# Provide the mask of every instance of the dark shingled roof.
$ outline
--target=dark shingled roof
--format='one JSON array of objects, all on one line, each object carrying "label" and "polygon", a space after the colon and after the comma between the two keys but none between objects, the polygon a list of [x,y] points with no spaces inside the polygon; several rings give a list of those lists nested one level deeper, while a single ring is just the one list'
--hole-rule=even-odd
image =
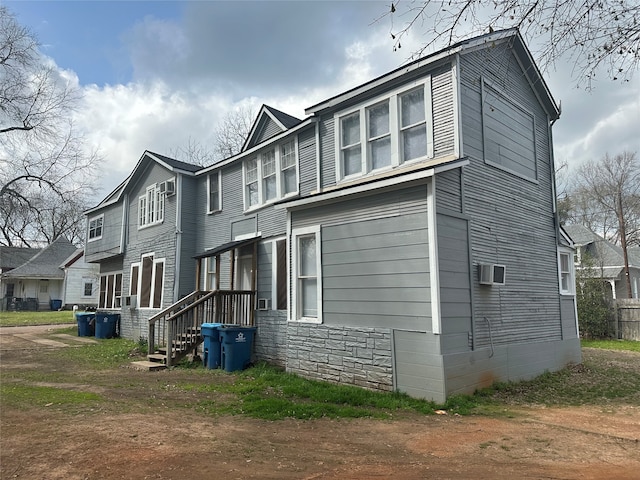
[{"label": "dark shingled roof", "polygon": [[150,154],[156,157],[160,160],[164,162],[173,168],[191,172],[195,172],[204,168],[201,166],[181,161],[155,153],[156,152],[146,151]]},{"label": "dark shingled roof", "polygon": [[40,251],[40,248],[13,247],[11,246],[0,246],[0,270],[5,271],[15,268],[26,262]]},{"label": "dark shingled roof", "polygon": [[267,105],[264,105],[265,109],[269,110],[270,113],[275,117],[288,129],[293,127],[303,121],[286,113],[276,109]]},{"label": "dark shingled roof", "polygon": [[64,271],[59,267],[66,259],[76,251],[76,247],[64,237],[58,237],[55,241],[43,249],[23,264],[8,272],[3,274],[2,277],[15,278],[31,278],[54,279],[64,279]]}]

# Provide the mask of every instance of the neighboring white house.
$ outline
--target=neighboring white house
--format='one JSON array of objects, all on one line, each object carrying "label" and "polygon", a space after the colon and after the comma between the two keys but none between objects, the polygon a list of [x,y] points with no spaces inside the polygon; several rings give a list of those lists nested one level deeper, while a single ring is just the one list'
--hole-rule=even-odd
[{"label": "neighboring white house", "polygon": [[98,303],[99,287],[99,265],[86,263],[84,255],[84,249],[78,249],[59,266],[64,272],[64,278],[61,298],[63,306],[69,307],[75,305],[82,307],[97,307]]}]

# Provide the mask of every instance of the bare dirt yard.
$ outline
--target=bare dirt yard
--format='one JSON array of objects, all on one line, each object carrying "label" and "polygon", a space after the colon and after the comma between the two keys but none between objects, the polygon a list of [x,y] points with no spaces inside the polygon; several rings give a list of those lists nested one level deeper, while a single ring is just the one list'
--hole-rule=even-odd
[{"label": "bare dirt yard", "polygon": [[[391,420],[364,419],[264,421],[241,416],[212,415],[179,405],[199,394],[171,387],[189,378],[189,370],[144,372],[122,367],[92,373],[90,384],[80,368],[70,378],[64,364],[49,361],[46,351],[91,340],[47,334],[47,328],[24,332],[3,328],[0,337],[0,370],[3,385],[15,382],[17,371],[33,385],[61,387],[60,378],[66,378],[65,389],[81,392],[93,392],[109,400],[89,406],[48,404],[38,406],[0,405],[0,479],[42,479],[356,479],[388,478],[401,479],[640,479],[640,405],[603,402],[600,406],[557,408],[534,406],[518,406],[492,416],[421,415],[414,413],[401,413]],[[585,349],[585,356],[603,356],[610,362],[618,362],[640,370],[640,353]],[[208,393],[210,402],[216,402],[215,394]]]}]

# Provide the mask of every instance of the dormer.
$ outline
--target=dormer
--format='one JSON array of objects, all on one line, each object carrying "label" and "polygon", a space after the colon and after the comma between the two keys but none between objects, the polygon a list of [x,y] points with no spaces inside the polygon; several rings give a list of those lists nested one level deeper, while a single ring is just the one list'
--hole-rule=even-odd
[{"label": "dormer", "polygon": [[245,142],[242,148],[243,152],[264,141],[293,127],[301,122],[301,120],[271,107],[263,104],[260,110]]}]

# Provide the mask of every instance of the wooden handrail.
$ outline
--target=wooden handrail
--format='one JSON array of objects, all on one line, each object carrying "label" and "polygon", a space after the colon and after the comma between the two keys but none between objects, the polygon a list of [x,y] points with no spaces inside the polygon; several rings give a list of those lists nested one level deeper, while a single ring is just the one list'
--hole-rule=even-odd
[{"label": "wooden handrail", "polygon": [[213,291],[196,291],[163,310],[149,319],[149,326],[148,349],[150,354],[155,351],[156,339],[161,346],[166,342],[166,363],[167,367],[171,366],[172,358],[174,351],[177,356],[195,348],[201,340],[200,329],[202,324],[208,322],[249,326],[253,326],[256,291],[248,290],[217,290]]}]

